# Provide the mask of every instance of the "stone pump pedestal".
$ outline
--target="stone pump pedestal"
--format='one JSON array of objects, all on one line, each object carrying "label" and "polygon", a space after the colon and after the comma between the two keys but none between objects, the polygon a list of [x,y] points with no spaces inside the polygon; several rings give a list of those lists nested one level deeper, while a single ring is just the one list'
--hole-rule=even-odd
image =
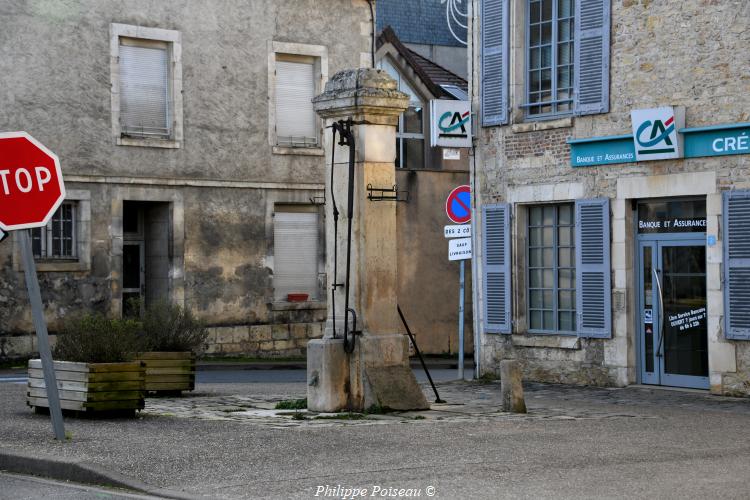
[{"label": "stone pump pedestal", "polygon": [[[308,388],[308,408],[314,411],[333,412],[343,410],[362,411],[375,405],[398,410],[427,409],[429,405],[410,368],[407,337],[398,333],[397,286],[396,201],[368,201],[368,187],[390,189],[395,185],[396,127],[399,115],[408,107],[408,95],[398,91],[396,82],[383,71],[374,69],[355,69],[338,72],[326,85],[325,92],[313,100],[315,110],[325,120],[326,186],[327,320],[324,338],[309,342],[307,352]],[[350,120],[356,148],[354,175],[350,286],[347,291],[344,286],[332,286],[345,283],[347,246],[349,159],[349,147],[333,144],[330,126],[333,122]],[[344,348],[345,306],[347,292],[350,306],[357,314],[357,330],[353,352],[347,353]],[[334,230],[334,199],[339,212],[338,231]],[[335,166],[331,166],[331,155],[335,153]]]}]

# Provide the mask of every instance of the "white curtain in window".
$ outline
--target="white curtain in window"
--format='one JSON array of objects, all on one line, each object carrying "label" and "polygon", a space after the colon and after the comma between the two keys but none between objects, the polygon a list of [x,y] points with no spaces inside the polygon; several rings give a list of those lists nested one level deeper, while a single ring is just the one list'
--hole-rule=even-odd
[{"label": "white curtain in window", "polygon": [[312,102],[315,89],[313,64],[283,61],[276,61],[276,131],[279,144],[304,146],[317,144],[316,122]]},{"label": "white curtain in window", "polygon": [[137,46],[121,45],[119,59],[121,106],[120,112],[122,131],[128,135],[151,136],[170,136],[168,55],[166,48],[150,48]]},{"label": "white curtain in window", "polygon": [[312,301],[317,298],[318,227],[317,213],[276,212],[274,218],[274,278],[275,300],[286,300],[288,293],[307,293]]}]

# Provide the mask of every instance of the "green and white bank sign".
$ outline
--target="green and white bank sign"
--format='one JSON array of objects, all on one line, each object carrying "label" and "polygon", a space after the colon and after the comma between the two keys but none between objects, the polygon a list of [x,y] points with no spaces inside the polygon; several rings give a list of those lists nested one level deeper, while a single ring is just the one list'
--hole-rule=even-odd
[{"label": "green and white bank sign", "polygon": [[632,134],[567,140],[571,147],[571,166],[578,167],[629,163],[640,161],[732,155],[741,154],[750,154],[750,123],[741,123],[689,128],[684,127],[684,107],[661,107],[657,108],[631,111]]}]

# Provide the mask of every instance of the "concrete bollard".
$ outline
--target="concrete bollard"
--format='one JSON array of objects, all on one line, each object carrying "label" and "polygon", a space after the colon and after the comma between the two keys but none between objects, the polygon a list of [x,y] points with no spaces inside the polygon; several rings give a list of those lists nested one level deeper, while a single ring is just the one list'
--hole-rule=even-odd
[{"label": "concrete bollard", "polygon": [[501,382],[501,388],[502,410],[507,412],[520,413],[526,413],[527,411],[524,398],[522,382],[522,373],[520,365],[516,360],[503,360],[500,362]]}]

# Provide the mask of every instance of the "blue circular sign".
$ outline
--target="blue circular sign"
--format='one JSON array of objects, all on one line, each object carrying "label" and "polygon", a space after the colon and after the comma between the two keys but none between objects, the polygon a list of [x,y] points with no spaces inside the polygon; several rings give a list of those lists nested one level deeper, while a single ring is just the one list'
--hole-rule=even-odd
[{"label": "blue circular sign", "polygon": [[466,185],[462,185],[452,190],[447,199],[446,204],[446,213],[450,220],[458,224],[463,224],[469,222],[471,219],[471,195],[470,186]]}]

